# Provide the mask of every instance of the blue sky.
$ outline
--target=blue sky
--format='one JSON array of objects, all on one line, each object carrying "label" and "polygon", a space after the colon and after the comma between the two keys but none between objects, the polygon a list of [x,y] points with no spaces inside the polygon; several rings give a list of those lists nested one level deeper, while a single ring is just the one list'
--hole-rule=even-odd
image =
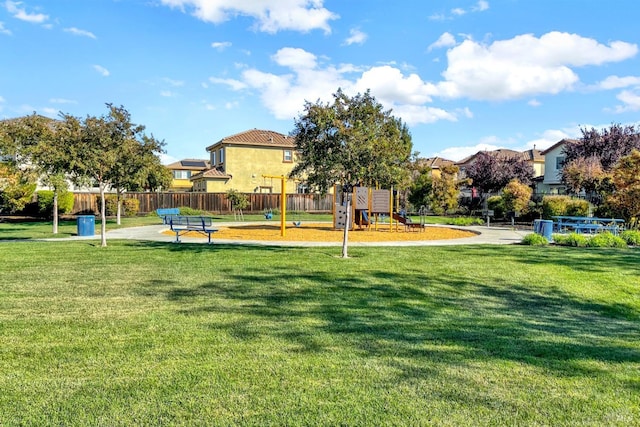
[{"label": "blue sky", "polygon": [[432,0],[107,0],[0,0],[0,118],[16,117],[34,112],[55,118],[60,111],[79,116],[106,114],[105,102],[127,107],[135,123],[144,124],[148,132],[167,143],[165,162],[185,158],[207,158],[206,147],[224,137],[256,127],[289,134],[306,101],[328,101],[339,87],[352,96],[370,89],[375,98],[409,125],[415,149],[423,158],[437,155],[457,161],[481,149],[508,148],[512,149],[545,148],[565,137],[579,137],[581,127],[604,128],[612,123],[637,124],[640,107],[640,33],[637,29],[640,4],[637,0]]}]

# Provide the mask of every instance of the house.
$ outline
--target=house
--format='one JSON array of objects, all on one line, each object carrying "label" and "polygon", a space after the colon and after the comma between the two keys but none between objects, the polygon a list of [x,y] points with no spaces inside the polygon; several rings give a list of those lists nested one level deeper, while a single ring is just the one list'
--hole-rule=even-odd
[{"label": "house", "polygon": [[564,149],[567,144],[579,142],[574,139],[563,139],[541,152],[545,159],[545,170],[544,177],[541,184],[538,188],[538,192],[556,194],[563,194],[566,192],[566,188],[561,180],[561,174],[565,158]]},{"label": "house", "polygon": [[[231,189],[247,193],[253,192],[262,193],[281,193],[281,179],[273,177],[288,176],[295,166],[296,155],[294,139],[277,132],[266,130],[252,129],[223,138],[207,148],[210,156],[210,168],[202,171],[191,177],[194,191],[203,192],[226,192]],[[286,180],[285,188],[287,193],[306,192],[304,184],[293,180]]]},{"label": "house", "polygon": [[432,157],[430,158],[422,158],[417,160],[418,165],[422,167],[426,167],[430,168],[432,177],[441,177],[441,171],[443,167],[448,166],[454,165],[455,161],[445,159],[440,157]]},{"label": "house", "polygon": [[[523,159],[532,166],[534,173],[534,179],[543,176],[545,172],[545,158],[542,156],[541,151],[534,148],[522,152],[508,149],[499,149],[487,152],[495,156],[499,159],[513,159],[511,158]],[[478,155],[484,151],[480,151],[456,163],[456,164],[460,169],[459,176],[460,180],[466,177],[466,170],[470,165],[474,163]]]},{"label": "house", "polygon": [[185,159],[170,164],[166,166],[172,172],[172,182],[169,191],[191,191],[193,186],[190,180],[192,176],[204,170],[207,170],[210,166],[209,161],[200,159]]}]

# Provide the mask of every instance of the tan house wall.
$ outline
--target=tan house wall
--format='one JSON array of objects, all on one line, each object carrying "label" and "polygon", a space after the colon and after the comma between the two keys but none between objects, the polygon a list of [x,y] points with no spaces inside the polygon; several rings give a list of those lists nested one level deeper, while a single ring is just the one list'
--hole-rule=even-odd
[{"label": "tan house wall", "polygon": [[[281,179],[263,178],[263,175],[286,176],[290,173],[295,165],[294,161],[284,162],[284,151],[287,150],[294,154],[294,148],[243,146],[225,145],[224,172],[233,177],[224,184],[224,189],[215,188],[208,186],[207,191],[213,192],[218,191],[226,191],[231,188],[241,192],[261,192],[260,187],[272,187],[272,192],[281,193]],[[296,193],[297,183],[292,180],[286,180],[286,193]]]}]

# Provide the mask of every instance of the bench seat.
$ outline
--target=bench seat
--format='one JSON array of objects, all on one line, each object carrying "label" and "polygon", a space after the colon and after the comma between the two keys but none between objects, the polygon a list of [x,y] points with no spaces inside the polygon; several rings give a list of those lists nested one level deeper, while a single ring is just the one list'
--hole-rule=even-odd
[{"label": "bench seat", "polygon": [[169,220],[171,230],[176,233],[176,243],[180,243],[180,236],[189,232],[197,232],[208,236],[208,244],[211,244],[211,234],[216,232],[219,230],[212,227],[212,221],[211,217],[197,216],[181,216],[172,216]]}]

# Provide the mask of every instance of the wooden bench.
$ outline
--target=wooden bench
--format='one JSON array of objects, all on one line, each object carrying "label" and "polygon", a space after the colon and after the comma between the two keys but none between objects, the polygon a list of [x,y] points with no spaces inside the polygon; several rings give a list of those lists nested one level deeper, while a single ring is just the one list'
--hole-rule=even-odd
[{"label": "wooden bench", "polygon": [[169,221],[171,217],[177,216],[181,213],[180,212],[179,208],[158,208],[160,209],[156,209],[156,213],[162,220],[164,225],[165,224],[169,224]]},{"label": "wooden bench", "polygon": [[212,217],[196,216],[178,216],[170,216],[169,222],[171,230],[176,233],[176,243],[180,243],[180,236],[189,232],[197,232],[208,236],[208,244],[211,244],[211,234],[217,232],[218,229],[212,227]]}]

